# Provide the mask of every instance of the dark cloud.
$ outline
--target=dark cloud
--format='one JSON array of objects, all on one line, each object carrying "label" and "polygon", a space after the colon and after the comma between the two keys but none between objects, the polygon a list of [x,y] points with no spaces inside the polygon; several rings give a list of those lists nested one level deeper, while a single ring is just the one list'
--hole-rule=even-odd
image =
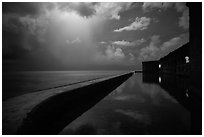
[{"label": "dark cloud", "polygon": [[40,42],[38,42],[37,37],[30,35],[28,35],[24,32],[20,32],[16,33],[16,32],[3,31],[2,34],[2,51],[3,59],[14,59],[12,60],[24,59],[30,56],[30,53],[31,55],[33,51],[37,50],[37,49],[42,47]]},{"label": "dark cloud", "polygon": [[2,29],[6,31],[17,32],[18,32],[21,27],[22,29],[22,25],[23,26],[19,20],[19,17],[21,16],[14,14],[3,14],[2,17]]},{"label": "dark cloud", "polygon": [[2,35],[3,41],[2,39],[3,45],[2,49],[3,49],[2,53],[3,55],[3,59],[11,59],[15,60],[23,58],[23,56],[27,53],[29,53],[23,48],[20,43],[22,40],[22,35],[19,35],[15,33],[9,33],[5,31],[3,31],[3,37]]},{"label": "dark cloud", "polygon": [[22,15],[24,16],[25,15],[34,15],[32,16],[38,15],[41,11],[41,7],[42,3],[24,2],[3,2],[2,6],[2,10],[3,14],[8,13],[10,13]]},{"label": "dark cloud", "polygon": [[39,47],[41,44],[39,41],[39,33],[38,33],[40,28],[38,27],[34,24],[30,23],[26,23],[26,18],[12,14],[4,14],[2,18],[3,18],[2,24],[3,28],[2,35],[2,46],[3,52],[2,50],[3,55],[3,59],[21,59],[26,56],[33,50]]},{"label": "dark cloud", "polygon": [[59,7],[61,10],[74,11],[80,15],[80,16],[85,17],[90,17],[95,14],[96,11],[95,11],[94,7],[95,3],[86,3],[83,2],[79,3],[58,3],[59,5]]},{"label": "dark cloud", "polygon": [[3,55],[3,59],[24,60],[25,58],[29,58],[30,55],[32,51],[40,47],[41,46],[40,39],[41,35],[40,35],[44,29],[43,28],[42,21],[37,18],[42,14],[42,4],[44,3],[25,3],[21,2],[17,3],[9,2],[5,3],[4,1],[2,8],[3,8],[2,21],[2,35],[3,39],[2,42]]}]

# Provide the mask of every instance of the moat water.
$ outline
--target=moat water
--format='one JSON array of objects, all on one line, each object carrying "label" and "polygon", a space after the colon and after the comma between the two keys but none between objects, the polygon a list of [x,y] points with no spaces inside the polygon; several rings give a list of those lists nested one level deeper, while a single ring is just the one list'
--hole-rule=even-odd
[{"label": "moat water", "polygon": [[60,134],[114,134],[112,135],[121,134],[191,134],[193,129],[193,123],[195,123],[191,110],[192,95],[188,87],[188,79],[184,78],[178,78],[162,77],[149,75],[145,75],[141,73],[137,73],[130,78],[124,83],[89,110],[79,117],[66,127],[64,129]]}]

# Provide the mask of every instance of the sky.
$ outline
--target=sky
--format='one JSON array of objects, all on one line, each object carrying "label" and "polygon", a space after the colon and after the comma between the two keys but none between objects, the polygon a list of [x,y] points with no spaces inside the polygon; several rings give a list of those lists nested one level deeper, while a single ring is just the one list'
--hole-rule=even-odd
[{"label": "sky", "polygon": [[140,70],[142,66],[142,61],[149,61],[159,59],[174,50],[189,42],[189,10],[185,3],[162,3],[158,2],[132,3],[133,2],[113,3],[70,3],[36,3],[32,2],[26,3],[2,2],[2,49],[3,69],[10,70]]}]

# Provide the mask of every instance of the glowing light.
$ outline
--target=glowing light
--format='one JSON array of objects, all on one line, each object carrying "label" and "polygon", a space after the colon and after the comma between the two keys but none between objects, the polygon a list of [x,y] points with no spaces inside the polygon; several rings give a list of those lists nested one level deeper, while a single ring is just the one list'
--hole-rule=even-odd
[{"label": "glowing light", "polygon": [[187,90],[186,88],[186,93],[185,94],[188,99],[189,97],[188,88]]},{"label": "glowing light", "polygon": [[161,77],[159,77],[159,83],[161,83]]},{"label": "glowing light", "polygon": [[161,68],[161,64],[159,64],[159,68]]},{"label": "glowing light", "polygon": [[186,63],[189,63],[190,61],[188,56],[186,56],[185,59]]}]

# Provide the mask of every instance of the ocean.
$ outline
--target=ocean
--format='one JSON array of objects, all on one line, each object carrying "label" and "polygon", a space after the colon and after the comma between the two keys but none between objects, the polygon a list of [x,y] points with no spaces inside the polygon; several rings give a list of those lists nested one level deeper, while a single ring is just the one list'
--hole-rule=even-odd
[{"label": "ocean", "polygon": [[18,71],[14,72],[7,72],[3,73],[3,97],[2,95],[3,100],[13,97],[28,93],[35,92],[46,89],[59,86],[72,84],[89,80],[105,77],[123,73],[128,71]]}]

